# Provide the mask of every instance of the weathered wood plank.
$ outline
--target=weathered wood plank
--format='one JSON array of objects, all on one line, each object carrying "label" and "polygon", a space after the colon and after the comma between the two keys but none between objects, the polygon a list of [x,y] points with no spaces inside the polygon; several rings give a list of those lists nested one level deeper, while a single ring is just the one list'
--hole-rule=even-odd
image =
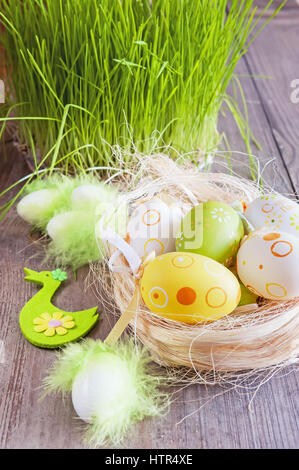
[{"label": "weathered wood plank", "polygon": [[[11,212],[1,225],[0,234],[1,257],[0,262],[1,289],[0,304],[0,338],[4,343],[5,363],[0,365],[0,448],[43,448],[76,446],[76,441],[80,446],[80,441],[74,437],[76,428],[71,407],[66,411],[62,400],[50,399],[43,402],[38,401],[40,393],[39,389],[43,377],[53,361],[55,352],[35,348],[24,339],[18,327],[18,315],[21,308],[26,302],[37,290],[37,286],[24,283],[23,267],[27,265],[37,270],[41,269],[41,253],[29,237],[29,227],[18,218],[15,213]],[[81,269],[77,283],[73,280],[71,275],[66,287],[57,294],[56,301],[57,306],[71,310],[71,306],[79,310],[99,304],[90,290],[86,293],[83,280],[86,278],[87,270]],[[22,157],[18,156],[14,147],[9,145],[6,152],[8,157],[5,163],[2,152],[0,158],[0,183],[2,188],[28,173],[28,169]],[[107,329],[101,320],[90,336],[98,337],[101,331]],[[53,266],[44,266],[44,269],[53,268]]]},{"label": "weathered wood plank", "polygon": [[299,41],[299,7],[296,15],[297,21],[293,23],[281,22],[279,17],[269,24],[263,33],[253,44],[245,59],[250,74],[262,74],[272,77],[268,80],[252,79],[258,95],[262,102],[262,106],[271,130],[272,136],[278,151],[284,162],[284,167],[292,181],[292,190],[298,192],[299,186],[298,155],[299,133],[299,58],[297,48]]},{"label": "weathered wood plank", "polygon": [[[299,39],[299,6],[297,0],[287,1],[287,3],[280,12],[257,38],[242,61],[238,65],[236,70],[245,93],[248,110],[250,128],[263,149],[259,150],[253,145],[251,150],[260,162],[264,181],[276,190],[286,194],[293,194],[298,188],[298,158],[296,159],[299,132],[297,123],[299,115],[299,104],[292,103],[291,95],[294,90],[291,86],[293,79],[299,78],[298,71],[299,59],[295,47]],[[238,130],[233,119],[222,118],[220,120],[220,129],[224,130],[229,138],[230,147],[234,150],[246,152],[246,148],[242,141]],[[243,166],[247,161],[245,156],[234,154],[233,157],[242,162],[242,167],[238,162],[236,166],[237,172],[246,176],[250,176],[250,172]],[[282,1],[276,0],[269,12],[272,12],[280,5]],[[258,5],[262,8],[266,6],[268,0],[259,0]],[[271,79],[259,78],[256,76],[267,76]],[[299,100],[299,91],[296,96]]]},{"label": "weathered wood plank", "polygon": [[[287,195],[293,193],[293,187],[287,170],[285,167],[283,159],[274,139],[271,126],[267,116],[265,113],[262,100],[258,94],[253,79],[249,75],[247,65],[244,59],[238,65],[236,71],[246,97],[246,102],[250,129],[260,145],[262,149],[258,149],[252,142],[251,149],[254,160],[258,162],[263,181],[277,191]],[[251,178],[251,174],[249,164],[249,158],[245,144],[242,140],[239,130],[230,112],[225,106],[225,115],[220,116],[219,128],[221,132],[225,132],[232,154],[232,166],[234,171],[239,175],[249,178]],[[240,93],[238,95],[240,107],[242,108]],[[229,91],[232,95],[234,92],[231,85]]]},{"label": "weathered wood plank", "polygon": [[[18,325],[18,311],[36,290],[35,285],[24,284],[22,268],[26,264],[34,269],[40,269],[41,256],[35,256],[39,251],[28,236],[29,228],[12,212],[0,227],[0,339],[5,343],[5,361],[0,366],[0,448],[81,448],[80,431],[81,427],[75,417],[70,400],[62,401],[60,397],[49,397],[43,402],[38,401],[41,381],[54,360],[54,352],[35,348],[22,337]],[[169,414],[162,419],[146,420],[135,427],[124,444],[128,448],[298,448],[298,409],[296,405],[298,382],[297,376],[288,368],[288,375],[274,378],[260,389],[252,405],[252,412],[248,411],[249,396],[244,394],[245,390],[227,392],[212,400],[215,395],[225,391],[219,387],[191,386],[177,394]],[[251,125],[256,136],[263,146],[263,151],[255,152],[264,164],[274,156],[276,169],[270,164],[264,173],[265,179],[278,190],[285,193],[292,192],[291,176],[294,184],[293,172],[294,165],[290,159],[290,170],[287,169],[286,148],[279,148],[273,133],[273,120],[277,119],[277,105],[269,102],[265,107],[264,96],[269,96],[260,81],[243,77],[242,81],[246,91]],[[60,291],[56,298],[57,305],[68,310],[88,308],[99,303],[91,291],[84,291],[84,281],[87,270],[79,271],[79,278],[77,282],[70,278],[65,288]],[[0,187],[4,187],[27,173],[28,169],[13,147],[7,146],[6,161],[0,151]],[[283,51],[278,40],[275,48],[268,48],[265,66],[261,71],[250,55],[249,64],[255,64],[253,73],[268,73],[268,67],[279,57],[280,64]],[[244,150],[238,133],[231,119],[221,120],[221,128],[227,132],[231,147],[235,150]],[[90,337],[104,338],[114,321],[105,314]],[[256,45],[255,60],[262,55],[267,28]],[[296,73],[296,63],[292,61],[292,55],[286,55],[283,60],[289,70]],[[282,105],[281,118],[285,123],[289,118],[290,108]],[[278,88],[281,70],[278,65],[272,72]],[[241,74],[248,74],[247,64],[243,61],[238,69]],[[248,176],[248,170],[236,163],[236,168]],[[211,400],[200,412],[195,412],[207,400]],[[194,414],[177,426],[181,420],[190,413]],[[278,25],[270,31],[275,36]],[[272,96],[276,96],[276,88],[272,89]],[[288,133],[287,140],[293,142]],[[268,113],[270,108],[271,120]]]},{"label": "weathered wood plank", "polygon": [[[5,448],[82,448],[79,430],[81,426],[75,419],[70,400],[62,401],[60,397],[49,397],[43,402],[38,402],[40,382],[54,359],[54,352],[37,349],[25,341],[18,328],[18,313],[23,305],[36,290],[36,286],[24,284],[22,268],[28,262],[33,269],[40,269],[41,256],[32,258],[38,251],[36,246],[30,246],[30,239],[26,234],[28,227],[11,213],[1,231],[1,307],[0,324],[1,338],[5,343],[5,363],[0,366],[1,385],[0,422],[0,447]],[[172,405],[171,412],[162,420],[146,420],[134,429],[124,445],[130,448],[225,448],[296,447],[296,429],[293,412],[293,402],[295,402],[296,384],[295,375],[290,374],[287,379],[274,380],[264,386],[253,405],[254,414],[247,411],[248,398],[239,396],[235,393],[226,393],[207,404],[200,413],[196,413],[178,426],[175,425],[185,416],[197,410],[204,400],[208,400],[222,391],[219,387],[192,386],[177,395],[177,401]],[[87,270],[82,270],[77,283],[70,279],[66,288],[60,292],[56,299],[57,305],[66,309],[83,309],[98,303],[90,291],[84,293],[84,280]],[[11,154],[9,172],[0,172],[3,180],[7,180],[4,173],[14,179],[20,177],[26,170],[21,159],[15,160],[15,155]],[[91,336],[104,338],[113,320],[104,316],[102,320]],[[271,396],[271,402],[266,398]],[[290,413],[286,412],[288,406]]]}]

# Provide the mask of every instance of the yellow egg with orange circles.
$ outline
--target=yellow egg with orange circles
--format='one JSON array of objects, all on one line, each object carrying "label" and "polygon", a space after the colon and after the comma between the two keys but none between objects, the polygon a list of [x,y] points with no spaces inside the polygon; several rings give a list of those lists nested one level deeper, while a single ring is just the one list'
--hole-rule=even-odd
[{"label": "yellow egg with orange circles", "polygon": [[151,311],[163,317],[186,323],[196,323],[204,321],[212,321],[220,318],[232,312],[238,305],[241,294],[240,286],[236,276],[221,264],[207,257],[195,253],[173,252],[157,257],[146,266],[142,277],[140,286],[143,299],[145,303]]}]

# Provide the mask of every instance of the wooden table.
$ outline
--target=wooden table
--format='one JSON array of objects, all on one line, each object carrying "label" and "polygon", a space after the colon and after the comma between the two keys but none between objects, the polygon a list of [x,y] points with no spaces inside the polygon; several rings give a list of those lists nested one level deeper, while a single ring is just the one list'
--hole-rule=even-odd
[{"label": "wooden table", "polygon": [[[18,314],[21,308],[36,290],[35,286],[24,283],[22,270],[25,265],[40,270],[41,252],[29,237],[28,228],[12,211],[0,227],[0,338],[4,343],[5,356],[0,366],[0,448],[82,448],[79,423],[75,419],[70,399],[63,402],[60,396],[39,401],[41,381],[54,359],[54,352],[35,348],[22,337],[18,325]],[[249,411],[248,406],[252,394],[245,390],[228,392],[211,399],[224,390],[218,387],[191,386],[179,394],[168,415],[162,419],[146,420],[135,427],[123,445],[128,448],[286,448],[295,448],[299,446],[298,429],[298,382],[294,371],[291,366],[260,387]],[[264,179],[280,192],[293,195],[299,184],[299,102],[293,103],[291,99],[293,81],[299,78],[299,9],[291,1],[289,6],[267,27],[238,66],[238,70],[246,93],[250,124],[262,147],[261,151],[254,150],[260,160]],[[87,308],[99,304],[92,292],[84,290],[85,268],[79,272],[79,282],[70,281],[56,298],[56,304],[67,310]],[[1,151],[0,166],[0,184],[2,188],[29,172],[27,167],[12,145],[8,143]],[[234,123],[229,115],[220,119],[221,129],[225,130],[233,150],[246,151]],[[90,336],[103,338],[111,326],[111,319],[103,313],[101,321]],[[241,174],[249,174],[244,164],[247,157],[234,153],[235,163]],[[182,418],[198,409],[205,400],[207,405],[177,426]],[[268,81],[251,75],[266,75],[271,77]]]}]

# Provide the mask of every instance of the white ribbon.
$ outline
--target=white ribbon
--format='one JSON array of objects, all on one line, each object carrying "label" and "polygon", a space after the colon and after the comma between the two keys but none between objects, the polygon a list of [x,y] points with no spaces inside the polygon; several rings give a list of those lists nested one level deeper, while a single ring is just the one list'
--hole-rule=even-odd
[{"label": "white ribbon", "polygon": [[142,262],[141,258],[140,258],[136,252],[127,242],[111,229],[108,227],[102,231],[101,238],[109,243],[114,246],[117,250],[111,257],[109,260],[109,267],[111,271],[116,272],[122,272],[126,269],[123,267],[114,265],[115,260],[119,257],[120,253],[124,255],[130,267],[133,274],[136,274]]}]

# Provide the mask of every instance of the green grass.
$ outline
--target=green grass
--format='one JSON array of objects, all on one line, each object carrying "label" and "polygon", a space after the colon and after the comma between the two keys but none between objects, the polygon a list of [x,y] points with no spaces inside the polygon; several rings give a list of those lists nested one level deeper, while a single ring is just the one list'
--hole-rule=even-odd
[{"label": "green grass", "polygon": [[260,18],[255,16],[254,0],[153,0],[151,7],[148,0],[28,0],[19,1],[1,0],[0,20],[6,29],[6,34],[0,36],[11,68],[9,87],[14,91],[14,103],[18,103],[18,116],[36,119],[21,119],[19,133],[21,142],[35,143],[44,159],[44,163],[53,169],[59,161],[65,170],[115,164],[110,146],[118,144],[128,151],[146,152],[153,147],[170,146],[183,153],[198,151],[199,155],[215,151],[220,137],[217,128],[218,117],[222,104],[226,103],[237,120],[241,134],[248,145],[251,137],[246,118],[242,119],[238,107],[225,92],[233,77],[235,66],[261,27]]}]

